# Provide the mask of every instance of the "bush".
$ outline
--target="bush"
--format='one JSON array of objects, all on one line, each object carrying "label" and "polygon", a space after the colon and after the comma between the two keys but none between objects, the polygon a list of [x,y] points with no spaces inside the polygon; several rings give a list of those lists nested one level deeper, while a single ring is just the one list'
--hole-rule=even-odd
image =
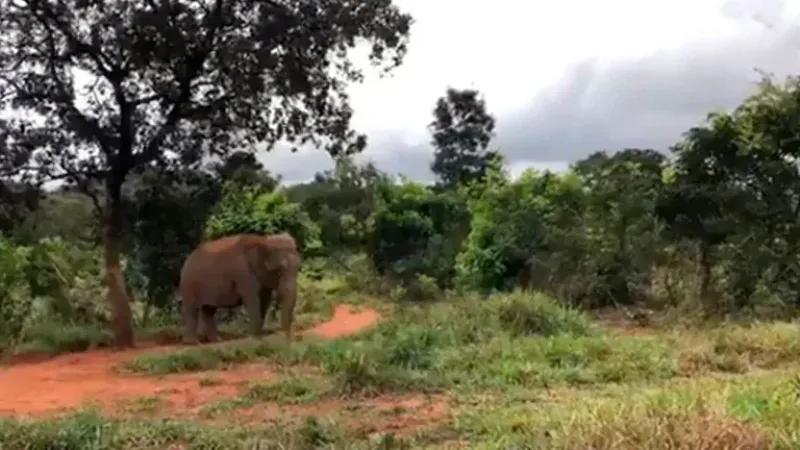
[{"label": "bush", "polygon": [[312,252],[320,247],[320,229],[296,203],[290,203],[285,192],[281,190],[266,192],[256,187],[249,187],[228,183],[225,185],[223,198],[206,224],[204,236],[208,239],[215,239],[230,235],[247,233],[264,234],[287,232],[295,238],[302,252]]},{"label": "bush", "polygon": [[469,216],[465,200],[455,193],[436,193],[422,184],[407,181],[400,184],[385,182],[377,185],[375,205],[373,239],[368,252],[374,266],[381,275],[397,281],[406,287],[419,280],[418,276],[423,275],[435,281],[441,289],[452,286],[455,275],[454,264],[469,225]]},{"label": "bush", "polygon": [[[101,265],[97,254],[69,244],[58,238],[45,238],[30,246],[15,246],[8,242],[0,240],[0,341],[14,344],[32,339],[41,341],[40,331],[56,323],[61,324],[57,329],[65,325],[78,327],[93,326],[106,322],[109,314],[107,303],[98,300],[102,297]],[[62,346],[51,341],[44,347]]]},{"label": "bush", "polygon": [[30,290],[26,277],[26,271],[28,264],[30,249],[26,247],[18,247],[5,240],[0,240],[0,341],[6,342],[16,340],[20,335],[32,308],[32,302],[30,296]]},{"label": "bush", "polygon": [[561,304],[551,297],[541,293],[527,293],[518,290],[510,294],[492,296],[486,300],[491,306],[503,327],[513,335],[529,335],[551,336],[561,334],[567,334],[576,336],[589,335],[593,329],[592,319],[584,312]]}]

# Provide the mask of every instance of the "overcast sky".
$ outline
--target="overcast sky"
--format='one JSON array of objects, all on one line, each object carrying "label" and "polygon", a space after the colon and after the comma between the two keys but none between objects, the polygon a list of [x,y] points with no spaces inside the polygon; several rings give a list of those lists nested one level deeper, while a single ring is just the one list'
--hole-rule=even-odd
[{"label": "overcast sky", "polygon": [[[530,166],[558,169],[596,150],[630,147],[665,149],[713,109],[733,108],[756,87],[757,68],[782,76],[800,71],[800,0],[570,0],[546,1],[490,0],[393,0],[415,18],[406,62],[388,80],[373,76],[351,89],[355,128],[369,135],[369,146],[363,156],[374,160],[381,169],[420,180],[432,179],[428,167],[432,155],[426,125],[430,122],[432,106],[448,85],[458,88],[477,88],[485,94],[488,107],[499,121],[494,145],[505,154],[515,174]],[[332,167],[330,157],[322,151],[306,150],[294,154],[278,149],[259,158],[288,183],[310,179],[315,172]]]}]

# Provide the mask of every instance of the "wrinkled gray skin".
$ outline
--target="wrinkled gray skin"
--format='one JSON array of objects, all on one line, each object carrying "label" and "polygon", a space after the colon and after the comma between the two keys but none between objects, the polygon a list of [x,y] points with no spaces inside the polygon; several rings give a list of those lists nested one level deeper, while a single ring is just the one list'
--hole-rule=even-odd
[{"label": "wrinkled gray skin", "polygon": [[182,267],[179,289],[182,300],[182,315],[184,330],[183,342],[190,345],[195,344],[200,340],[213,342],[219,339],[215,316],[217,308],[230,308],[244,304],[250,323],[250,334],[256,338],[262,334],[264,319],[269,308],[275,299],[275,309],[280,309],[281,325],[288,341],[292,339],[292,324],[296,300],[297,280],[301,259],[294,239],[288,234],[270,235],[235,235],[204,243],[197,247],[189,256]]}]

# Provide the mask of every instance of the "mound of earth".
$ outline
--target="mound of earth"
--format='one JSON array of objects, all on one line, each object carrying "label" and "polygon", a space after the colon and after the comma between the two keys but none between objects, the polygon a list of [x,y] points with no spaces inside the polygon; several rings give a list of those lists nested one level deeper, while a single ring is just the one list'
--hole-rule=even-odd
[{"label": "mound of earth", "polygon": [[[162,346],[144,345],[139,348],[123,351],[100,350],[61,355],[44,361],[11,364],[0,368],[0,416],[39,416],[78,408],[87,403],[97,404],[106,408],[139,398],[156,396],[167,400],[171,407],[191,411],[212,400],[235,396],[243,384],[251,380],[266,381],[275,376],[267,365],[259,364],[240,365],[231,370],[169,375],[157,378],[117,374],[114,367],[125,361],[157,348],[161,350],[179,347],[174,345]],[[368,309],[358,312],[351,306],[340,305],[335,308],[333,319],[303,332],[329,339],[357,333],[375,324],[380,318],[380,313]],[[203,385],[202,381],[212,377],[217,381],[213,386]]]}]

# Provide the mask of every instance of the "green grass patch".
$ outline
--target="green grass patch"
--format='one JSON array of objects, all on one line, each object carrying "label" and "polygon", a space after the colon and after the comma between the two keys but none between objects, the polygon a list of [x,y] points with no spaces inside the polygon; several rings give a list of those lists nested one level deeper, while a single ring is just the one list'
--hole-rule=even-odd
[{"label": "green grass patch", "polygon": [[409,389],[441,389],[462,386],[477,388],[512,386],[545,386],[556,383],[580,384],[636,381],[668,378],[677,375],[676,357],[669,345],[654,338],[607,336],[594,326],[584,313],[563,307],[541,294],[514,294],[481,300],[472,298],[429,306],[413,306],[403,308],[371,330],[355,337],[328,341],[308,337],[288,345],[267,339],[245,343],[193,347],[174,352],[146,355],[126,363],[126,370],[157,374],[216,369],[232,364],[261,359],[280,364],[310,364],[319,367],[335,380],[337,389],[345,393],[368,391],[397,391]]},{"label": "green grass patch", "polygon": [[173,373],[201,371],[223,368],[228,365],[268,358],[280,354],[286,344],[276,337],[270,337],[259,340],[248,339],[231,343],[191,346],[172,351],[160,351],[143,355],[127,361],[119,367],[122,371],[158,375]]},{"label": "green grass patch", "polygon": [[157,374],[215,369],[246,361],[261,360],[284,365],[304,364],[318,367],[334,381],[339,392],[468,389],[534,388],[561,385],[591,385],[611,383],[649,382],[708,372],[744,373],[755,368],[772,368],[800,357],[800,329],[790,324],[760,324],[748,327],[726,325],[712,330],[635,336],[608,334],[593,324],[587,314],[564,306],[541,294],[515,293],[481,299],[469,297],[430,305],[403,306],[372,329],[357,336],[329,341],[308,337],[290,344],[272,337],[257,341],[188,348],[174,352],[145,355],[127,363],[126,370]]},{"label": "green grass patch", "polygon": [[249,408],[262,403],[275,403],[287,405],[308,404],[318,401],[327,396],[335,394],[335,385],[325,378],[315,377],[304,377],[290,376],[275,381],[251,383],[243,394],[236,398],[223,400],[207,405],[201,410],[201,414],[206,417],[214,417],[236,409]]},{"label": "green grass patch", "polygon": [[797,395],[800,388],[792,371],[729,379],[683,380],[648,389],[619,385],[589,392],[574,392],[550,398],[549,402],[511,401],[506,396],[505,403],[488,405],[464,413],[455,420],[454,432],[472,442],[469,448],[484,449],[519,448],[544,449],[685,449],[797,449],[800,443],[800,406]]},{"label": "green grass patch", "polygon": [[357,444],[357,438],[348,434],[346,430],[331,423],[324,423],[310,416],[300,425],[281,423],[255,427],[216,427],[170,420],[154,421],[124,421],[108,419],[94,411],[85,411],[46,421],[0,420],[0,440],[4,450],[107,450],[151,450],[173,448],[236,450],[244,448],[289,449],[352,448],[350,443]]},{"label": "green grass patch", "polygon": [[105,347],[109,345],[112,340],[111,332],[98,325],[78,324],[68,324],[57,322],[47,322],[37,324],[26,330],[23,341],[18,345],[10,350],[14,354],[26,354],[30,353],[45,354],[55,354],[84,351],[89,349]]}]

